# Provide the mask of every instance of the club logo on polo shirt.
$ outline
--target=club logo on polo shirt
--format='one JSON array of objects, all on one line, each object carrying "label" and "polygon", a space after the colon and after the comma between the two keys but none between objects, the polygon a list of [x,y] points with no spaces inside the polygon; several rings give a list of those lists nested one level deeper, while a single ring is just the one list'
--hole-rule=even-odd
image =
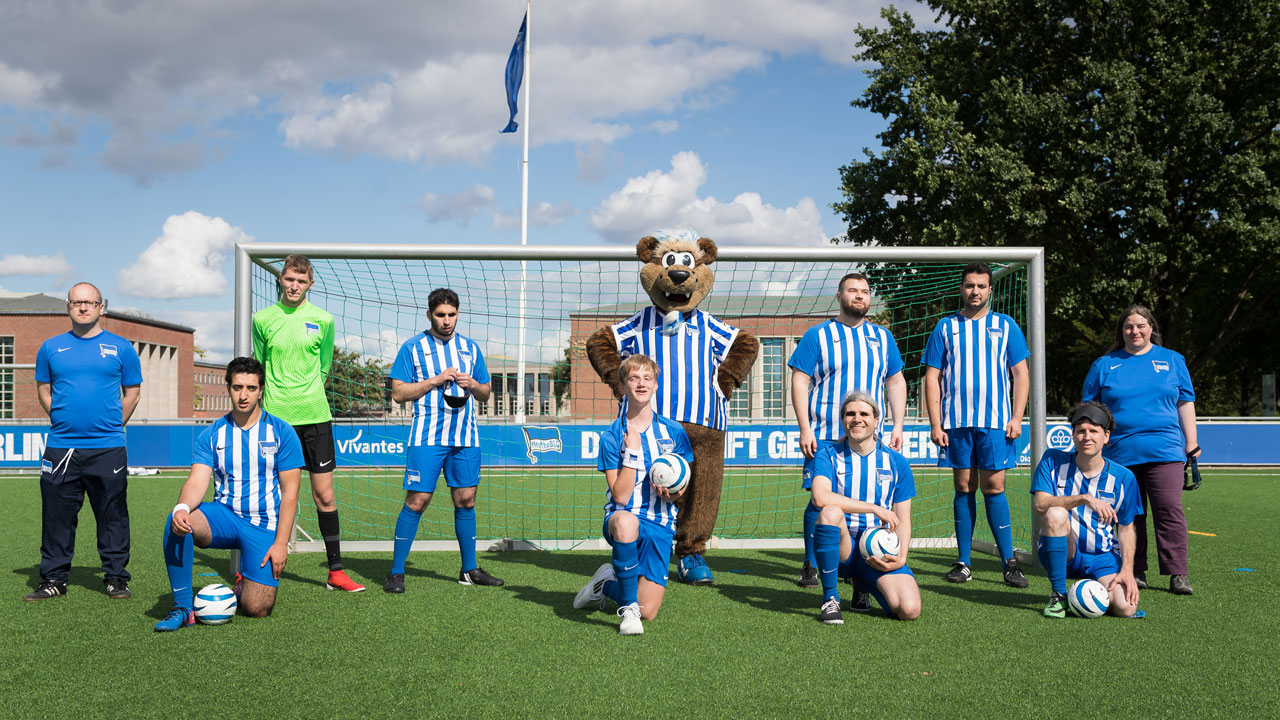
[{"label": "club logo on polo shirt", "polygon": [[116,346],[111,344],[99,344],[100,355],[103,359],[109,356],[114,357],[118,357]]},{"label": "club logo on polo shirt", "polygon": [[306,336],[318,335],[320,331],[319,325],[315,323],[309,322],[304,322],[304,328]]},{"label": "club logo on polo shirt", "polygon": [[1168,372],[1170,370],[1169,365],[1167,361],[1159,360],[1152,360],[1153,369],[1157,374],[1162,371]]},{"label": "club logo on polo shirt", "polygon": [[882,486],[889,484],[893,479],[893,472],[888,469],[877,469],[877,481]]},{"label": "club logo on polo shirt", "polygon": [[269,459],[277,453],[278,445],[276,441],[263,441],[258,444],[260,454],[261,454],[264,459]]}]

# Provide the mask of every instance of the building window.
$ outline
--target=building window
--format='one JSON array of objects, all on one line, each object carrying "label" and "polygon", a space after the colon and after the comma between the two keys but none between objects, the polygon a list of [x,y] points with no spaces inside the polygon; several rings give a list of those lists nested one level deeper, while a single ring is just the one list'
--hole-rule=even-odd
[{"label": "building window", "polygon": [[[14,419],[15,405],[14,371],[12,368],[0,367],[0,419]],[[15,336],[0,336],[0,366],[13,364],[15,355]]]},{"label": "building window", "polygon": [[552,414],[551,404],[552,400],[551,383],[550,373],[538,373],[538,388],[539,410],[539,415],[548,415]]},{"label": "building window", "polygon": [[784,338],[761,338],[762,375],[762,388],[761,415],[766,418],[779,418],[784,416],[784,379],[785,373]]}]

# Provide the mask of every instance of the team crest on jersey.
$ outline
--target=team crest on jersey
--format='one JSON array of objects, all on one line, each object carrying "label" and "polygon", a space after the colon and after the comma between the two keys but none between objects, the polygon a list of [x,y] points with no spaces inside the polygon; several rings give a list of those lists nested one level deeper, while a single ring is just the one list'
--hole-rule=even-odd
[{"label": "team crest on jersey", "polygon": [[320,331],[319,325],[315,323],[309,322],[304,322],[305,335],[309,336],[314,335],[318,335]]},{"label": "team crest on jersey", "polygon": [[1099,489],[1096,492],[1096,496],[1100,499],[1107,501],[1109,504],[1116,505],[1116,492],[1100,489]]},{"label": "team crest on jersey", "polygon": [[553,452],[558,453],[563,452],[563,445],[558,427],[551,426],[521,426],[526,444],[526,454],[532,464],[537,464],[539,460],[537,454]]},{"label": "team crest on jersey", "polygon": [[1003,333],[1003,329],[996,327],[992,327],[987,330],[990,338],[994,340],[998,340],[1002,337]]},{"label": "team crest on jersey", "polygon": [[276,441],[263,441],[258,444],[259,451],[264,459],[268,459],[276,454],[278,446]]},{"label": "team crest on jersey", "polygon": [[105,358],[109,356],[114,357],[118,357],[116,345],[106,344],[99,344],[101,358]]},{"label": "team crest on jersey", "polygon": [[879,338],[868,336],[866,339],[866,343],[873,349],[878,351],[881,343]]},{"label": "team crest on jersey", "polygon": [[1168,372],[1170,370],[1169,365],[1167,361],[1159,360],[1152,360],[1153,369],[1157,374],[1162,371]]},{"label": "team crest on jersey", "polygon": [[893,472],[888,469],[877,469],[877,481],[882,486],[888,485],[893,479]]},{"label": "team crest on jersey", "polygon": [[656,440],[660,454],[664,454],[671,453],[674,449],[674,440],[666,438],[660,438]]}]

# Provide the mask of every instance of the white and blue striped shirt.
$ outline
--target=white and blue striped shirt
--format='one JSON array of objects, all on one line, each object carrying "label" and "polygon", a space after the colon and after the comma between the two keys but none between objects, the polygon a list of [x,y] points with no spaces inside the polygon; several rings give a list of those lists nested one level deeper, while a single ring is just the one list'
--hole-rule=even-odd
[{"label": "white and blue striped shirt", "polygon": [[[831,482],[832,492],[856,500],[873,504],[892,510],[896,503],[911,499],[916,495],[913,472],[908,461],[899,453],[880,443],[865,457],[853,451],[846,442],[819,450],[808,473],[814,478],[825,477]],[[873,513],[846,514],[848,530],[855,544],[864,531],[883,524]]]},{"label": "white and blue striped shirt", "polygon": [[[479,445],[474,399],[454,383],[450,382],[432,389],[414,402],[414,413],[407,446],[431,446],[470,447]],[[429,332],[422,332],[405,342],[398,353],[390,375],[392,379],[407,383],[416,383],[434,377],[449,368],[457,368],[460,372],[471,375],[478,384],[486,384],[491,380],[480,347],[476,342],[456,333],[449,341],[443,341]],[[445,401],[445,395],[468,398],[461,408],[450,407]]]},{"label": "white and blue striped shirt", "polygon": [[[663,500],[647,480],[647,470],[636,470],[635,487],[627,503],[621,506],[614,500],[612,492],[606,489],[605,518],[619,510],[627,510],[640,518],[657,524],[673,532],[676,528],[677,509],[675,503]],[[655,414],[649,428],[640,433],[644,467],[649,468],[658,456],[667,453],[676,453],[692,464],[694,459],[691,445],[683,428],[679,423]],[[621,453],[625,439],[627,420],[625,416],[617,419],[602,433],[598,469],[602,472],[611,469],[618,470],[622,468]]]},{"label": "white and blue striped shirt", "polygon": [[723,430],[727,427],[727,402],[718,385],[718,372],[740,330],[698,309],[685,314],[683,330],[671,336],[662,335],[663,315],[656,307],[651,306],[610,327],[621,357],[637,354],[647,355],[661,367],[653,400],[655,412],[667,418]]},{"label": "white and blue striped shirt", "polygon": [[1015,321],[1007,315],[991,311],[976,319],[969,319],[959,312],[940,321],[931,334],[924,352],[923,364],[940,370],[942,425],[943,429],[964,428],[1003,429],[1012,417],[1011,398],[1012,381],[1010,369],[1030,356],[1023,333]]},{"label": "white and blue striped shirt", "polygon": [[276,530],[280,504],[279,473],[304,466],[301,444],[295,431],[289,424],[263,410],[257,422],[247,429],[241,429],[227,413],[199,434],[193,448],[193,464],[205,465],[213,470],[215,479],[214,500],[227,506],[237,515],[251,524],[269,531]]},{"label": "white and blue striped shirt", "polygon": [[809,417],[816,440],[840,440],[844,431],[838,415],[842,399],[851,392],[860,390],[871,394],[879,406],[881,421],[887,423],[888,415],[885,408],[884,385],[885,379],[903,370],[903,362],[896,342],[887,328],[865,321],[853,328],[833,319],[814,326],[805,332],[788,362],[788,366],[812,378],[808,399]]},{"label": "white and blue striped shirt", "polygon": [[[1034,473],[1031,493],[1042,492],[1058,497],[1088,494],[1108,502],[1116,511],[1116,524],[1121,526],[1133,523],[1135,517],[1144,511],[1135,476],[1129,469],[1108,459],[1103,469],[1096,477],[1086,477],[1075,461],[1075,452],[1058,449],[1047,449]],[[1087,505],[1083,504],[1069,510],[1071,533],[1076,539],[1076,547],[1079,552],[1094,554],[1111,552],[1115,545],[1113,525],[1100,525],[1097,514]]]}]

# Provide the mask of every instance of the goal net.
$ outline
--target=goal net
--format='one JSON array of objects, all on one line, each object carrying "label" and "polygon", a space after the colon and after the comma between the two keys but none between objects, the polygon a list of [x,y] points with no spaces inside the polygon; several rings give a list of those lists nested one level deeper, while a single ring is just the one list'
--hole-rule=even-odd
[{"label": "goal net", "polygon": [[[335,485],[347,547],[388,548],[402,500],[403,457],[413,405],[392,403],[388,375],[400,345],[427,326],[427,297],[434,288],[451,287],[461,298],[458,332],[480,343],[492,381],[492,396],[477,406],[483,463],[477,515],[482,548],[503,540],[545,548],[598,547],[605,484],[596,468],[600,434],[617,415],[619,405],[593,371],[583,349],[588,335],[651,304],[639,284],[640,263],[631,248],[272,245],[241,245],[237,259],[237,353],[247,354],[251,313],[277,302],[275,275],[285,254],[307,254],[316,270],[308,300],[334,315],[337,345],[328,389],[338,455]],[[954,544],[951,472],[938,469],[924,409],[922,353],[937,320],[959,309],[959,270],[974,259],[990,263],[995,274],[992,308],[1012,316],[1026,330],[1033,354],[1029,431],[1021,439],[1022,461],[1006,480],[1017,548],[1030,549],[1032,533],[1028,467],[1041,453],[1044,430],[1042,336],[1033,326],[1042,296],[1033,275],[1040,249],[760,248],[721,247],[712,291],[700,308],[758,337],[761,350],[747,380],[730,401],[723,490],[714,546],[800,546],[801,514],[808,496],[800,487],[801,456],[791,402],[788,358],[806,329],[837,314],[835,286],[848,271],[867,273],[874,293],[869,319],[891,329],[903,357],[909,388],[904,453],[913,465],[918,493],[913,505],[913,532],[919,544]],[[423,515],[417,546],[456,548],[451,507],[445,491]],[[305,490],[299,515],[299,550],[320,549],[315,510]],[[977,540],[992,541],[979,518]]]}]

